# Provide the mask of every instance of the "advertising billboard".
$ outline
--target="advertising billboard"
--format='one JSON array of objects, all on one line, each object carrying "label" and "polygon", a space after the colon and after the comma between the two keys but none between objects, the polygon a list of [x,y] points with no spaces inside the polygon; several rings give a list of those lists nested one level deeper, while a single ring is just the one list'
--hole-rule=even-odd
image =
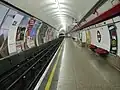
[{"label": "advertising billboard", "polygon": [[39,33],[41,29],[42,25],[42,21],[40,21],[40,24],[36,32],[36,38],[35,42],[36,46],[39,46],[39,37],[40,37]]},{"label": "advertising billboard", "polygon": [[[116,27],[117,31],[116,29],[117,35],[118,38],[117,39],[118,46],[117,49],[118,47],[117,51],[117,55],[120,56],[120,22],[115,24],[117,28]],[[120,17],[119,16],[119,18],[120,18]]]},{"label": "advertising billboard", "polygon": [[17,12],[11,9],[9,9],[9,8],[2,5],[0,5],[0,57],[4,57],[9,55],[8,48],[8,40],[7,42],[8,38],[8,33],[10,28],[10,24],[11,25],[14,18],[17,13]]},{"label": "advertising billboard", "polygon": [[88,45],[91,44],[91,35],[89,30],[87,30],[86,33],[86,42]]},{"label": "advertising billboard", "polygon": [[14,18],[10,27],[10,30],[8,32],[8,49],[10,54],[16,53],[17,52],[16,43],[16,35],[18,27],[24,16],[19,14],[16,14],[15,18]]},{"label": "advertising billboard", "polygon": [[30,17],[26,15],[24,15],[24,17],[19,25],[17,29],[16,40],[16,47],[18,52],[24,51],[25,50],[24,45],[25,32],[27,28],[27,25],[30,19]]},{"label": "advertising billboard", "polygon": [[33,45],[32,46],[33,41],[33,37],[30,36],[30,33],[32,30],[36,21],[35,19],[31,17],[29,21],[28,20],[27,28],[25,32],[24,46],[24,47],[26,50],[32,47]]},{"label": "advertising billboard", "polygon": [[28,46],[29,48],[32,47],[36,46],[36,39],[35,41],[36,37],[37,31],[41,23],[39,22],[41,21],[36,20],[36,21],[33,27],[30,32],[30,38],[32,39],[29,39]]},{"label": "advertising billboard", "polygon": [[1,26],[4,20],[7,13],[9,9],[10,8],[5,7],[5,6],[0,4],[0,26]]},{"label": "advertising billboard", "polygon": [[108,28],[110,35],[110,52],[113,54],[117,54],[118,46],[117,34],[117,30],[116,32],[117,28],[116,25],[114,23],[106,25],[108,26]]}]

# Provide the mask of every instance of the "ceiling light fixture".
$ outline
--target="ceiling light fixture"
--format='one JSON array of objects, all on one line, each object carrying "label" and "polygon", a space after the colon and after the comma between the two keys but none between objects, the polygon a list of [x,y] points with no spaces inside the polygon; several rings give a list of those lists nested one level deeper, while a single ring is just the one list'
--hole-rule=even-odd
[{"label": "ceiling light fixture", "polygon": [[57,12],[58,10],[60,22],[64,29],[66,29],[66,21],[64,16],[63,18],[62,12],[60,6],[60,4],[58,0],[55,0],[55,3],[57,7]]}]

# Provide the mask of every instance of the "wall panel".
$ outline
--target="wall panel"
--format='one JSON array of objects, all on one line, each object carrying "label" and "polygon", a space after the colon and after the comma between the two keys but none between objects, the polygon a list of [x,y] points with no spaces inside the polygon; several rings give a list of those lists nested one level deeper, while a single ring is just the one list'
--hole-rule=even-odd
[{"label": "wall panel", "polygon": [[10,54],[15,53],[17,52],[16,43],[16,37],[17,29],[20,23],[24,16],[20,15],[21,14],[16,14],[15,18],[14,19],[11,24],[10,29],[8,33],[8,49]]},{"label": "wall panel", "polygon": [[106,26],[102,27],[96,28],[90,30],[91,34],[91,44],[96,45],[96,46],[104,49],[110,51],[110,37],[108,29],[108,27]]},{"label": "wall panel", "polygon": [[117,55],[120,56],[120,22],[120,16],[118,16],[113,19],[114,21],[115,22],[119,21],[117,24],[116,22],[115,24],[117,28],[117,32],[118,44],[118,48]]},{"label": "wall panel", "polygon": [[86,42],[86,31],[82,31],[82,41],[83,43]]},{"label": "wall panel", "polygon": [[0,27],[2,23],[4,18],[5,18],[5,16],[7,13],[9,9],[9,8],[6,7],[2,5],[0,5]]},{"label": "wall panel", "polygon": [[[8,56],[10,54],[14,54],[18,53],[27,49],[29,49],[35,46],[39,46],[40,44],[45,43],[44,40],[44,38],[48,37],[48,41],[50,41],[56,38],[55,35],[53,35],[54,32],[52,28],[54,28],[53,27],[44,22],[30,14],[25,12],[20,9],[15,7],[10,4],[8,5],[5,3],[0,1],[0,49],[0,58]],[[49,30],[49,36],[45,36],[45,34],[47,30],[48,26],[52,29]],[[44,25],[42,24],[43,22],[44,24]]]}]

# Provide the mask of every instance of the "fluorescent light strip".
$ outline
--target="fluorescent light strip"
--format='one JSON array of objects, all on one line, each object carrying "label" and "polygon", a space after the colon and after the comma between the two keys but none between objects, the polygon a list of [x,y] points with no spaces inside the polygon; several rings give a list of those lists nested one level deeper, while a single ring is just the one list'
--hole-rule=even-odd
[{"label": "fluorescent light strip", "polygon": [[60,4],[58,0],[55,0],[55,2],[57,6],[58,11],[60,12]]},{"label": "fluorescent light strip", "polygon": [[55,0],[55,2],[57,7],[58,13],[59,11],[59,16],[61,24],[65,30],[66,28],[66,22],[65,24],[66,21],[64,17],[63,17],[61,13],[63,13],[61,11],[60,4],[58,0]]}]

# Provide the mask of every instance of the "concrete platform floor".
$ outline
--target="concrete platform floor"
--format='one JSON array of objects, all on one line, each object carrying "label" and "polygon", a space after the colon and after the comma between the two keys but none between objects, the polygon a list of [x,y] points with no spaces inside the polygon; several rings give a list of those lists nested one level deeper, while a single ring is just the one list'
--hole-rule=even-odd
[{"label": "concrete platform floor", "polygon": [[[52,89],[53,90],[120,90],[120,72],[117,71],[117,70],[110,66],[106,60],[100,58],[100,57],[93,55],[85,49],[78,46],[72,39],[67,38],[64,40],[63,51],[62,56],[59,64],[59,72],[57,71],[55,72],[60,74],[54,74],[59,76],[58,77],[58,80],[54,80],[53,78],[53,82],[58,82],[56,88]],[[55,77],[57,76],[53,76]]]}]

